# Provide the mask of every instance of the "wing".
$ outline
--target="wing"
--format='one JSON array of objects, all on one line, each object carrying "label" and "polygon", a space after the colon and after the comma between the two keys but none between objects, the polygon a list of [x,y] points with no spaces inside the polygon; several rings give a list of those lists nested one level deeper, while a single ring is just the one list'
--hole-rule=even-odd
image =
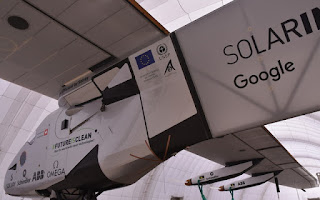
[{"label": "wing", "polygon": [[30,89],[57,99],[62,86],[79,77],[87,75],[94,71],[98,71],[102,67],[107,67],[127,57],[134,52],[164,37],[168,32],[133,0],[100,0],[96,1],[82,0],[53,1],[48,0],[5,0],[0,2],[0,42],[0,78],[4,79]]},{"label": "wing", "polygon": [[277,176],[279,180],[279,184],[282,185],[302,189],[310,188],[318,186],[316,179],[304,168],[297,162],[294,158],[266,128],[262,127],[252,129],[235,133],[218,138],[208,140],[193,146],[188,149],[191,152],[223,165],[229,165],[241,161],[259,159],[264,158],[259,164],[249,170],[246,174],[255,175],[264,174],[268,172],[277,172],[281,171],[281,173]]}]

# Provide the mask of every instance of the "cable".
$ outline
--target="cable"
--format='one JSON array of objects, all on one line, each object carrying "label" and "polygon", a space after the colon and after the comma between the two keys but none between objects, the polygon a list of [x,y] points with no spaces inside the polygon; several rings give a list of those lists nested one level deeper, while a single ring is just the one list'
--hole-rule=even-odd
[{"label": "cable", "polygon": [[200,182],[200,180],[198,180],[198,186],[201,196],[203,200],[207,200],[203,193],[203,186]]},{"label": "cable", "polygon": [[179,0],[177,0],[178,3],[183,11],[184,12],[186,13],[190,21],[191,23],[192,21],[190,17],[189,13],[186,12],[182,6]]},{"label": "cable", "polygon": [[231,197],[232,199],[230,200],[234,200],[234,194],[232,189],[231,188],[230,186],[229,191],[231,195]]}]

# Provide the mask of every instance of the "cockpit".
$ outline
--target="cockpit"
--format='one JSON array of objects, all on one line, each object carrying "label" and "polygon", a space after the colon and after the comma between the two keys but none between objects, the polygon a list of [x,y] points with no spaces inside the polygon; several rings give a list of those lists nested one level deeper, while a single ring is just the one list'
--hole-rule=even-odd
[{"label": "cockpit", "polygon": [[139,93],[139,90],[129,66],[129,62],[123,61],[118,64],[99,73],[94,75],[90,75],[82,78],[64,87],[60,94],[59,103],[60,106],[66,106],[75,110],[80,107],[88,103],[101,98],[104,105],[106,105],[131,96]]}]

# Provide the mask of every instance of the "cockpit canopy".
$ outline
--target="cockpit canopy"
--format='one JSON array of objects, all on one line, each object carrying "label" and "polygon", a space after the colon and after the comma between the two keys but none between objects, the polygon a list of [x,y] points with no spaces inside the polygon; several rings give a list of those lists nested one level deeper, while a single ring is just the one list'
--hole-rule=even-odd
[{"label": "cockpit canopy", "polygon": [[[67,86],[65,86],[60,94],[59,103],[60,106],[64,104],[63,101],[67,103],[69,107],[78,107],[83,105],[87,103],[102,97],[105,99],[110,94],[112,99],[121,99],[123,95],[127,96],[133,93],[138,93],[135,81],[130,81],[133,77],[127,62],[122,62],[114,66],[95,75],[90,75],[80,79],[74,82]],[[115,89],[111,90],[109,89],[114,88],[117,86],[119,92],[115,92]],[[104,91],[108,89],[108,92],[104,92]],[[128,84],[122,84],[126,82]],[[110,100],[105,101],[109,102]]]}]

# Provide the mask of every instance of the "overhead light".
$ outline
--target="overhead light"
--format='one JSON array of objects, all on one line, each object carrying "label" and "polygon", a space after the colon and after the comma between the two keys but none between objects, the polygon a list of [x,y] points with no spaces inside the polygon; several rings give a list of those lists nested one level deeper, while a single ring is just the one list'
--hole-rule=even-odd
[{"label": "overhead light", "polygon": [[10,25],[15,28],[21,30],[25,30],[29,28],[29,24],[24,18],[17,16],[9,16],[7,20]]}]

